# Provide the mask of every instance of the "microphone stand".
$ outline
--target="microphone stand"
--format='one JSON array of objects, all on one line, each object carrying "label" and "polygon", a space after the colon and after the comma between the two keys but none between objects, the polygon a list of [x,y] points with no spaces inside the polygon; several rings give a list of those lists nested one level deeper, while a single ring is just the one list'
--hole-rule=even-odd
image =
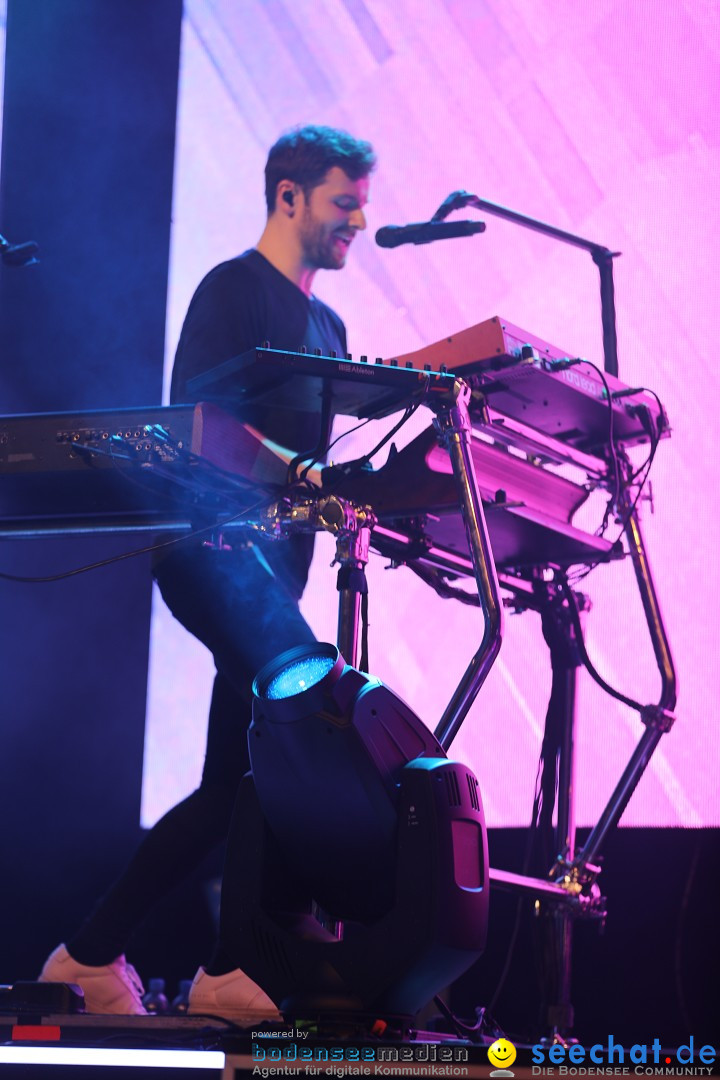
[{"label": "microphone stand", "polygon": [[[625,530],[662,680],[661,702],[640,709],[646,730],[602,814],[580,851],[576,850],[574,803],[574,726],[576,706],[576,677],[584,652],[580,614],[585,604],[582,595],[573,591],[564,573],[557,571],[552,582],[534,580],[534,605],[541,615],[543,634],[551,652],[552,688],[546,718],[543,748],[543,811],[538,808],[533,826],[544,848],[555,843],[555,861],[546,878],[489,869],[490,884],[531,896],[540,919],[536,935],[544,956],[541,1019],[545,1032],[543,1043],[568,1045],[574,1018],[571,989],[573,932],[575,919],[580,915],[605,921],[605,902],[596,881],[600,868],[595,862],[601,843],[618,822],[662,734],[671,729],[676,698],[675,672],[644,552],[637,510],[630,504],[628,467],[624,468],[621,502],[626,509]],[[455,191],[442,203],[431,220],[442,221],[453,211],[469,205],[588,252],[599,269],[605,369],[610,375],[618,376],[617,345],[612,261],[621,253],[463,191]],[[547,850],[536,855],[536,865],[541,865]],[[553,829],[553,810],[557,821]]]},{"label": "microphone stand", "polygon": [[614,252],[602,245],[489,201],[472,196],[472,205],[486,212],[570,245],[589,252],[599,271],[600,280],[601,313],[603,333],[604,368],[611,375],[618,376],[617,336],[616,331],[613,268],[613,259],[622,253]]}]

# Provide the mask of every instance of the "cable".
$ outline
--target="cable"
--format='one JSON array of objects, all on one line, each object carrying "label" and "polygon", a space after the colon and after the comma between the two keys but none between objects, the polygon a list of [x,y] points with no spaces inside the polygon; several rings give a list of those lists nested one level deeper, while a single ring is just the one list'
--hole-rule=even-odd
[{"label": "cable", "polygon": [[[653,424],[648,408],[642,404],[635,407],[641,424],[648,436],[650,443],[650,450],[644,462],[630,474],[629,486],[636,482],[639,476],[643,473],[635,498],[629,511],[624,515],[619,515],[619,521],[623,530],[636,508],[650,473],[663,431],[666,430],[666,412],[663,404],[656,392],[646,387],[636,387],[635,392],[643,392],[652,395],[658,403],[659,411],[657,425]],[[599,535],[603,535],[609,515],[609,503],[604,520],[604,527]],[[616,505],[619,500],[619,488],[615,499]],[[596,368],[601,375],[600,369]]]},{"label": "cable", "polygon": [[173,538],[116,555],[67,571],[52,575],[42,576],[32,576],[12,575],[0,571],[0,579],[22,583],[47,583],[65,579],[118,562],[144,554],[163,549],[210,533],[217,529],[240,521],[245,517],[260,507],[267,505],[268,500],[265,496],[263,499],[221,522],[215,522],[211,524]]},{"label": "cable", "polygon": [[[168,479],[177,487],[183,487],[201,497],[207,495],[209,485],[214,487],[214,492],[227,498],[232,495],[228,490],[228,483],[242,490],[255,491],[256,487],[244,478],[200,457],[192,452],[176,446],[169,447],[175,454],[174,462],[198,469],[204,474],[204,484],[183,477],[176,471],[176,465],[171,466],[172,472],[167,472],[165,468],[170,463],[166,460],[145,462],[129,454],[120,455],[116,451],[116,444],[111,440],[108,449],[77,443],[72,449],[86,452],[90,458],[99,457],[108,459],[123,479],[139,488],[156,496],[160,494],[174,502],[177,501],[175,495],[160,490],[155,482],[144,482],[138,478],[137,472],[147,467],[148,475]],[[216,474],[220,474],[224,485],[215,487],[214,482],[217,478]],[[132,466],[127,471],[121,468],[122,461]]]},{"label": "cable", "polygon": [[593,679],[606,693],[642,714],[645,708],[636,701],[610,686],[599,673],[590,659],[586,649],[576,596],[571,588],[565,588],[561,586],[568,602],[568,606],[576,636],[576,644],[581,661]]},{"label": "cable", "polygon": [[649,454],[645,462],[637,471],[632,478],[635,479],[644,468],[645,473],[638,487],[636,495],[630,508],[625,514],[620,516],[619,522],[624,530],[631,518],[635,512],[644,487],[648,479],[649,475],[660,440],[657,436],[653,443]]},{"label": "cable", "polygon": [[[173,538],[119,554],[57,574],[40,576],[16,575],[0,572],[0,580],[38,584],[48,583],[68,578],[124,560],[163,549],[210,533],[219,527],[233,524],[269,502],[268,495],[259,500],[230,517]],[[207,495],[208,480],[214,479],[214,474],[218,473],[241,487],[253,490],[252,484],[193,453],[168,443],[179,461],[203,468],[205,484],[189,483],[186,478],[181,479],[177,473],[167,474],[163,467],[168,462],[154,462],[150,464],[153,476],[172,480],[175,485],[184,487],[199,496]],[[140,467],[144,464],[128,454],[122,455],[117,454],[115,444],[110,444],[108,449],[77,444],[74,450],[109,459],[123,478],[143,490],[158,495],[157,485],[140,481],[134,471],[121,469],[121,461]],[[225,488],[216,488],[212,493],[232,499],[232,493]],[[297,482],[289,488],[281,489],[277,498],[298,486]],[[347,431],[333,441],[332,445],[351,432]],[[361,427],[374,417],[369,417],[356,427]],[[397,430],[397,425],[392,430],[389,437]],[[376,453],[382,442],[371,453]]]},{"label": "cable", "polygon": [[311,468],[318,463],[321,457],[326,457],[332,448],[348,435],[353,434],[370,422],[377,418],[373,415],[366,418],[339,435],[333,440],[328,445],[323,452],[307,464],[300,477],[300,481],[306,481],[307,475]]},{"label": "cable", "polygon": [[330,383],[326,378],[323,383],[318,441],[314,449],[297,453],[288,464],[287,477],[287,485],[291,486],[297,480],[297,468],[308,455],[314,455],[313,464],[322,455],[329,436],[332,417],[331,413],[332,391]]},{"label": "cable", "polygon": [[600,533],[602,537],[609,521],[610,512],[613,505],[617,505],[620,496],[621,482],[619,459],[614,437],[614,422],[613,399],[607,379],[603,370],[592,362],[585,360],[584,363],[594,369],[600,377],[604,387],[608,404],[609,419],[608,424],[608,445],[612,459],[615,481],[614,492],[608,503]]},{"label": "cable", "polygon": [[469,606],[480,607],[481,603],[478,595],[466,592],[447,583],[442,572],[429,567],[424,567],[418,560],[408,560],[405,565],[423,581],[427,584],[443,599],[455,599]]},{"label": "cable", "polygon": [[615,481],[614,488],[614,493],[609,501],[598,535],[603,535],[608,523],[611,507],[619,499],[621,482],[619,461],[615,441],[614,424],[613,397],[607,379],[603,370],[593,362],[581,357],[556,360],[544,361],[544,367],[550,371],[560,371],[572,366],[583,365],[591,367],[599,376],[602,381],[608,406],[608,444],[612,461]]},{"label": "cable", "polygon": [[[621,535],[636,510],[644,488],[648,480],[660,442],[663,431],[667,430],[666,413],[663,403],[656,392],[646,387],[639,387],[636,391],[650,394],[656,399],[660,411],[657,426],[653,426],[646,406],[637,406],[645,412],[646,421],[643,425],[650,441],[650,450],[644,461],[630,475],[628,487],[637,482],[640,476],[639,486],[632,503],[625,513],[618,513],[617,521],[620,526],[620,532],[616,538],[615,543],[619,543]],[[574,586],[584,579],[601,562],[597,561],[586,565],[585,569],[569,576],[570,585]],[[596,535],[602,535],[607,527],[608,510],[603,521],[603,525],[596,531]]]},{"label": "cable", "polygon": [[582,581],[598,566],[602,564],[600,560],[598,560],[593,562],[579,565],[574,572],[570,572],[568,575],[568,581],[572,588],[573,587]]},{"label": "cable", "polygon": [[[359,430],[371,421],[381,418],[384,410],[371,414],[338,436],[324,448],[318,447],[306,453],[314,455],[300,475],[300,481],[306,481],[307,475],[311,468],[327,455],[334,446],[347,436]],[[380,450],[387,440],[397,431],[425,400],[427,396],[428,383],[426,380],[420,399],[407,405],[402,418],[391,430],[363,460],[365,464]],[[306,454],[298,454],[291,462],[289,468],[295,468],[300,462],[306,458]],[[295,480],[291,480],[290,486],[294,486]]]},{"label": "cable", "polygon": [[[370,451],[352,463],[352,467],[350,471],[342,475],[336,482],[322,489],[328,494],[333,492],[351,477],[357,474],[409,420],[424,402],[427,388],[427,383],[422,397],[407,406],[400,418]],[[327,448],[326,453],[338,442],[347,435],[357,430],[370,420],[378,417],[373,416],[365,419],[359,424],[338,436]],[[307,467],[303,475],[316,463],[318,459],[314,459]]]},{"label": "cable", "polygon": [[590,367],[597,373],[602,381],[608,406],[608,445],[612,461],[614,476],[614,489],[607,503],[601,524],[595,533],[602,538],[608,526],[612,507],[617,505],[620,496],[621,484],[620,467],[617,448],[615,442],[613,399],[607,379],[603,370],[597,364],[579,357],[577,362]]},{"label": "cable", "polygon": [[[605,510],[602,521],[596,532],[597,536],[603,537],[608,527],[613,506],[617,506],[620,498],[622,482],[618,449],[615,442],[615,430],[613,405],[615,400],[604,371],[596,364],[583,358],[573,358],[564,360],[546,361],[548,370],[555,371],[579,364],[583,364],[592,368],[602,381],[608,406],[608,446],[612,462],[614,477],[614,488]],[[640,474],[645,470],[637,495],[629,512],[625,517],[623,524],[627,522],[634,511],[648,477],[662,433],[667,429],[667,416],[663,403],[656,392],[645,386],[634,388],[633,393],[647,393],[653,396],[658,403],[659,413],[657,424],[653,425],[647,406],[642,405],[636,406],[640,422],[647,433],[651,444],[651,448],[647,458],[631,475],[630,483],[635,482]]]},{"label": "cable", "polygon": [[[476,1008],[476,1023],[471,1025],[458,1018],[439,995],[435,995],[433,1000],[439,1010],[455,1030],[456,1034],[464,1038],[468,1036],[476,1035],[486,1031],[485,1037],[494,1040],[498,1038],[505,1038],[505,1033],[492,1016],[488,1007]],[[471,1039],[475,1043],[483,1041],[482,1039]]]},{"label": "cable", "polygon": [[[0,580],[14,581],[20,583],[47,583],[65,579],[130,558],[155,551],[192,539],[241,520],[258,508],[268,504],[268,497],[264,495],[262,499],[228,518],[175,538],[120,554],[58,574],[42,576],[13,575],[0,572]],[[408,406],[400,419],[370,452],[353,465],[353,473],[360,470],[410,418],[423,402],[424,396]],[[114,460],[117,468],[120,459],[136,464],[142,464],[131,457],[118,458],[111,448],[110,453],[104,450],[93,451]],[[280,498],[299,484],[297,482],[288,488],[281,489],[276,497]],[[202,487],[184,484],[199,494],[206,494]],[[341,435],[331,443],[329,449],[352,431],[351,429]],[[363,426],[375,417],[368,417],[359,424],[356,429]],[[146,487],[133,476],[132,481],[142,488]],[[333,492],[337,483],[327,489],[327,493]],[[170,476],[174,482],[181,482],[177,476]],[[338,483],[345,481],[348,477],[344,475]],[[122,472],[123,477],[127,479],[129,474]],[[229,493],[220,491],[219,494],[229,495]],[[147,485],[147,490],[152,490],[151,485]],[[183,453],[175,448],[179,456]]]}]

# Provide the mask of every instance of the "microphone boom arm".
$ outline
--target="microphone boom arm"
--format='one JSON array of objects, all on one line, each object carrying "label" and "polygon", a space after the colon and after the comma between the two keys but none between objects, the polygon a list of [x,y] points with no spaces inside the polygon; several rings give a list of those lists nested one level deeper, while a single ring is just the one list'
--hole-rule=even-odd
[{"label": "microphone boom arm", "polygon": [[[605,246],[527,216],[503,206],[464,192],[455,192],[445,200],[437,213],[441,213],[448,203],[455,200],[446,212],[460,205],[470,205],[521,226],[546,235],[556,240],[589,252],[599,271],[600,277],[601,311],[603,335],[604,366],[606,371],[614,376],[618,375],[617,339],[614,295],[613,262],[621,253],[612,251]],[[460,197],[468,200],[460,203]]]}]

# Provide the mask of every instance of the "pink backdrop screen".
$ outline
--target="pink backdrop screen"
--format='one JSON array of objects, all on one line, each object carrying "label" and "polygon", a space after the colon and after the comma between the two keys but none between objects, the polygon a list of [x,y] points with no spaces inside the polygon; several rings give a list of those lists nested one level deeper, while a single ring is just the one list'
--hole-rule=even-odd
[{"label": "pink backdrop screen", "polygon": [[[715,350],[718,301],[720,218],[720,8],[710,0],[662,0],[651,7],[601,0],[589,7],[564,0],[294,0],[187,0],[184,23],[168,332],[168,366],[192,290],[209,267],[255,243],[264,222],[262,172],[268,148],[281,131],[297,123],[316,122],[344,127],[374,143],[381,163],[373,180],[368,232],[357,240],[345,271],[317,275],[316,292],[339,310],[347,323],[353,352],[381,356],[408,352],[497,313],[574,354],[602,363],[597,273],[589,256],[492,217],[483,236],[425,247],[382,251],[372,241],[379,225],[426,219],[450,191],[461,187],[623,252],[615,267],[620,376],[629,385],[652,387],[666,404],[674,434],[659,450],[653,474],[654,513],[643,505],[643,526],[679,676],[678,722],[661,743],[622,820],[627,825],[719,825],[717,610],[719,591],[716,410],[720,381]],[[503,651],[451,750],[478,774],[490,825],[516,826],[528,823],[551,670],[536,614],[508,617]],[[438,597],[406,570],[389,571],[378,557],[370,563],[371,667],[434,728],[483,630],[478,612]],[[153,624],[142,821],[147,825],[198,783],[213,662],[156,601]],[[631,565],[600,567],[582,584],[594,604],[585,624],[589,653],[607,681],[642,701],[657,701],[659,680]],[[637,715],[604,694],[581,672],[576,736],[578,824],[595,822],[643,730]],[[303,611],[320,638],[334,641],[336,613],[332,539],[320,537]],[[354,457],[377,440],[377,431],[350,438],[337,459]]]}]

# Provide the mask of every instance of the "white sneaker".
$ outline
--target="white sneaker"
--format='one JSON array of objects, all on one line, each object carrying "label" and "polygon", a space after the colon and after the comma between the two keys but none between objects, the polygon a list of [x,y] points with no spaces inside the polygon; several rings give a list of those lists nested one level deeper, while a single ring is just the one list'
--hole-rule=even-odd
[{"label": "white sneaker", "polygon": [[283,1021],[283,1017],[268,995],[246,974],[240,968],[220,976],[209,976],[204,968],[200,966],[189,992],[189,1014],[210,1014],[234,1021],[235,1023],[249,1025],[267,1020]]},{"label": "white sneaker", "polygon": [[60,945],[45,962],[38,981],[71,983],[79,985],[84,992],[86,1012],[97,1014],[123,1014],[146,1015],[146,1010],[142,1004],[143,986],[134,968],[121,956],[108,965],[100,966],[89,966],[78,963],[70,956],[65,945]]}]

